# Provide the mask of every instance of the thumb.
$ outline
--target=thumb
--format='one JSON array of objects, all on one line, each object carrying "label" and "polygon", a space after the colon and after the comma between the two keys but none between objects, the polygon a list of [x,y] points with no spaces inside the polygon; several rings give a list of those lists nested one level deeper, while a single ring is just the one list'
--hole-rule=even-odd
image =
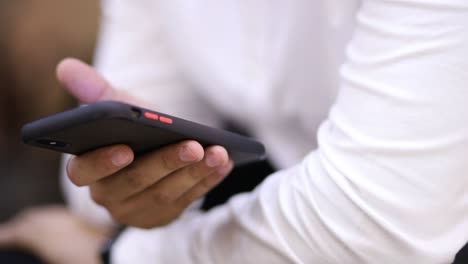
[{"label": "thumb", "polygon": [[59,63],[56,69],[56,74],[59,81],[65,88],[69,92],[82,103],[92,103],[104,100],[118,100],[120,96],[117,93],[105,79],[92,67],[79,60],[71,58],[66,58]]}]

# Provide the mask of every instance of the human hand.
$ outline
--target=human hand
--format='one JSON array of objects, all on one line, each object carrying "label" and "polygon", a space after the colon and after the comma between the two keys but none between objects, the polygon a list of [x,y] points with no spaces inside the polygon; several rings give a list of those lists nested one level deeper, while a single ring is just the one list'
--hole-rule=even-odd
[{"label": "human hand", "polygon": [[[118,145],[102,148],[70,159],[67,166],[68,176],[73,183],[79,186],[89,186],[91,196],[96,203],[105,207],[117,222],[143,228],[149,228],[167,224],[176,218],[193,202],[205,194],[221,181],[232,169],[233,163],[229,158],[226,150],[220,146],[212,146],[205,149],[197,142],[188,140],[136,157],[129,147],[124,145]],[[68,91],[81,101],[85,103],[91,103],[103,100],[115,100],[139,104],[132,98],[114,89],[92,68],[76,60],[66,59],[60,63],[56,70],[58,78]]]},{"label": "human hand", "polygon": [[7,249],[21,249],[32,253],[47,263],[52,264],[61,264],[65,263],[74,264],[88,263],[91,264],[100,263],[99,252],[104,243],[110,235],[110,229],[101,227],[91,226],[69,212],[66,208],[58,206],[50,206],[25,210],[6,223],[0,225],[0,248]]}]

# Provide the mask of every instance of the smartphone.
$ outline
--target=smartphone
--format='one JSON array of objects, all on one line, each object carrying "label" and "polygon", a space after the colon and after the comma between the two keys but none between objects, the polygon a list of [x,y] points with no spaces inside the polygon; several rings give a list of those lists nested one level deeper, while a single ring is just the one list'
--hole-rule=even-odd
[{"label": "smartphone", "polygon": [[44,118],[24,125],[21,130],[22,141],[27,144],[60,152],[78,155],[103,147],[116,144],[127,144],[137,156],[153,150],[188,139],[196,140],[203,146],[220,145],[226,148],[230,156],[236,166],[265,159],[265,148],[261,143],[248,137],[203,125],[162,113],[128,104],[112,101],[104,101],[79,107]]}]

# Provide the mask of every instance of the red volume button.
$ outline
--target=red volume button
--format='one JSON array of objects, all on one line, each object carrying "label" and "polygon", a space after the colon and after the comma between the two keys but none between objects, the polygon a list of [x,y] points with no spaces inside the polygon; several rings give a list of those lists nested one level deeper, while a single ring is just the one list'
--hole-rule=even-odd
[{"label": "red volume button", "polygon": [[170,118],[161,116],[159,119],[160,122],[168,124],[173,124],[173,120]]},{"label": "red volume button", "polygon": [[159,117],[157,114],[148,112],[145,112],[144,115],[145,118],[153,120],[158,121]]}]

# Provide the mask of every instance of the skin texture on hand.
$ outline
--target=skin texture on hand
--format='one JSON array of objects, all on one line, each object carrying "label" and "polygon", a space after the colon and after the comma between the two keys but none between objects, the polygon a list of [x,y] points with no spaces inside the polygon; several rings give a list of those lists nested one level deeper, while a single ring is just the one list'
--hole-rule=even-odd
[{"label": "skin texture on hand", "polygon": [[110,235],[110,228],[92,226],[69,212],[66,208],[58,206],[50,206],[25,210],[8,222],[0,225],[0,248],[9,249],[21,249],[33,253],[47,263],[52,264],[61,264],[65,263],[74,264],[79,264],[83,263],[96,264],[100,263],[99,251]]},{"label": "skin texture on hand", "polygon": [[[98,204],[106,208],[117,222],[128,225],[143,228],[150,228],[167,224],[178,217],[191,203],[204,195],[221,181],[233,169],[233,162],[229,159],[227,151],[222,146],[211,146],[204,149],[197,141],[187,140],[146,154],[137,158],[127,145],[116,145],[99,149],[70,159],[67,166],[67,172],[70,179],[76,186],[89,186],[92,199]],[[114,88],[91,67],[75,59],[66,59],[57,66],[57,78],[70,93],[83,103],[92,103],[104,100],[113,100],[142,105],[146,105]]]}]

